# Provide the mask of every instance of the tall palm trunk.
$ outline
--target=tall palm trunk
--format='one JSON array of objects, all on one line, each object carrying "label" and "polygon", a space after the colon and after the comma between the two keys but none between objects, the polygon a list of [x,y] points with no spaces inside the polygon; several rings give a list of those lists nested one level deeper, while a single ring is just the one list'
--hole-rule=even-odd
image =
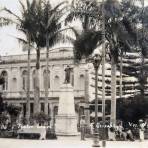
[{"label": "tall palm trunk", "polygon": [[120,98],[122,98],[122,93],[123,95],[122,88],[122,82],[123,78],[122,80],[123,67],[123,52],[121,51],[120,64],[120,89],[119,87],[120,94]]},{"label": "tall palm trunk", "polygon": [[[146,84],[145,79],[144,66],[145,62],[144,58],[143,49],[141,49],[141,56],[140,54],[141,62],[141,95],[142,99],[144,99],[145,91],[145,82]],[[144,41],[144,29],[145,31],[144,26],[144,18],[145,20],[144,16],[145,6],[144,8],[145,5],[144,0],[141,0],[142,8],[142,37]]]},{"label": "tall palm trunk", "polygon": [[140,61],[141,65],[140,72],[140,77],[139,75],[140,79],[140,87],[141,99],[143,100],[144,99],[145,91],[145,82],[146,84],[145,79],[144,68],[144,64],[145,60],[144,62],[144,57],[141,50],[140,55]]},{"label": "tall palm trunk", "polygon": [[[102,8],[102,42],[103,40],[102,47],[102,112],[103,118],[102,116],[103,126],[105,127],[105,119],[106,121],[105,115],[105,111],[106,113],[105,108],[106,103],[105,92],[105,69],[106,57],[105,59],[106,55],[105,40],[106,40],[105,37],[105,13],[104,4],[104,0],[102,0],[102,5],[103,3]],[[104,127],[103,134],[103,138],[102,145],[104,147],[106,146],[105,139],[106,139],[105,132],[105,128]]]},{"label": "tall palm trunk", "polygon": [[34,99],[35,111],[36,113],[40,112],[39,108],[40,98],[40,82],[39,77],[40,63],[40,48],[37,48],[36,52],[37,54],[36,60],[36,64],[35,79],[35,86]]},{"label": "tall palm trunk", "polygon": [[86,122],[88,129],[90,126],[90,116],[89,103],[89,78],[88,69],[86,69],[85,72],[85,94],[86,108],[85,112],[86,118]]},{"label": "tall palm trunk", "polygon": [[113,58],[111,58],[111,120],[112,124],[116,125],[114,124],[116,124],[116,66],[115,59]]},{"label": "tall palm trunk", "polygon": [[45,88],[45,114],[48,114],[48,93],[49,95],[48,91],[49,81],[48,79],[50,79],[48,77],[49,71],[48,67],[49,63],[49,43],[48,34],[46,34],[46,75]]},{"label": "tall palm trunk", "polygon": [[26,113],[27,123],[29,123],[30,111],[30,39],[29,37],[29,41],[28,45],[29,43],[28,50],[28,71],[27,75],[28,73],[27,80],[27,98],[26,109]]}]

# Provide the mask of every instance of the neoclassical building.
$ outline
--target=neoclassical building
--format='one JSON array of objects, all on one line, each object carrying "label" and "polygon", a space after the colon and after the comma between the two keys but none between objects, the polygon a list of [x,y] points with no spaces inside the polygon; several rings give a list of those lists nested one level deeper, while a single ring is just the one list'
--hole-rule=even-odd
[{"label": "neoclassical building", "polygon": [[[54,119],[57,112],[59,98],[60,90],[60,86],[64,83],[65,75],[65,71],[64,71],[67,65],[69,65],[72,69],[72,71],[70,77],[70,82],[74,89],[74,94],[75,104],[78,114],[78,108],[82,106],[83,106],[83,108],[86,101],[85,99],[86,91],[85,83],[86,85],[85,72],[86,74],[85,62],[83,61],[78,65],[74,65],[73,54],[72,50],[63,49],[60,48],[55,51],[50,53],[49,58],[49,72],[48,79],[49,83],[48,90],[48,112],[52,119]],[[3,97],[5,102],[14,104],[22,107],[22,116],[24,117],[26,116],[27,86],[27,55],[23,54],[25,55],[21,55],[3,56],[1,57],[0,66],[0,73],[5,79],[5,83],[2,87],[1,85],[1,90],[3,94]],[[46,70],[46,60],[45,56],[47,56],[43,53],[41,54],[40,63],[40,69],[39,73],[40,83],[40,111],[45,111],[45,92]],[[35,81],[35,68],[36,56],[35,54],[31,54],[30,71],[30,114],[31,116],[34,112],[35,114],[34,105],[34,87],[36,82]]]},{"label": "neoclassical building", "polygon": [[[48,113],[52,120],[53,125],[57,114],[58,108],[59,98],[61,90],[61,87],[65,80],[65,68],[69,65],[72,69],[70,76],[70,82],[73,87],[74,91],[75,108],[76,110],[78,121],[79,122],[81,115],[85,114],[89,123],[89,116],[94,116],[93,112],[95,95],[94,80],[95,79],[94,70],[92,63],[86,64],[85,60],[81,60],[80,64],[74,64],[73,51],[67,48],[57,48],[54,52],[50,52],[49,56],[49,60],[48,89]],[[26,117],[27,88],[27,80],[28,76],[27,75],[28,65],[27,61],[28,57],[27,55],[15,55],[11,56],[2,56],[0,60],[0,73],[5,79],[5,84],[1,86],[1,89],[3,96],[5,102],[14,104],[22,107],[22,116]],[[41,52],[39,76],[40,80],[40,91],[39,110],[45,113],[45,95],[46,73],[46,54]],[[123,83],[122,87],[123,91],[123,98],[134,97],[138,83],[136,77],[130,76],[123,74]],[[35,77],[35,73],[36,55],[31,53],[30,72],[30,116],[36,112],[34,108],[34,95]],[[106,96],[105,98],[109,105],[107,112],[110,119],[111,90],[111,65],[106,61],[106,73],[105,80]],[[98,94],[99,104],[100,108],[99,111],[101,114],[102,84],[102,75],[101,64],[98,73]],[[117,82],[117,100],[119,97],[119,88],[120,74],[118,70],[116,74]],[[130,57],[124,57],[125,62]],[[91,111],[89,114],[89,108]],[[100,113],[100,117],[102,116]],[[130,87],[130,89],[127,88]]]}]

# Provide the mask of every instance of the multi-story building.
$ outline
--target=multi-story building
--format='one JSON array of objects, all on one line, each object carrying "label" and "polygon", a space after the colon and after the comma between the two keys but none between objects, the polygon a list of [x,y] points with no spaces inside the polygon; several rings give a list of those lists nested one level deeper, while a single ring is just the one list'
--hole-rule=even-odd
[{"label": "multi-story building", "polygon": [[[49,83],[48,90],[48,112],[51,118],[51,119],[55,119],[55,115],[57,114],[58,105],[60,93],[60,86],[64,83],[65,79],[65,68],[69,65],[72,69],[70,79],[71,85],[73,86],[74,90],[75,107],[78,119],[78,123],[81,115],[87,112],[89,117],[88,108],[88,103],[92,103],[91,106],[94,106],[95,93],[94,82],[94,69],[92,64],[86,64],[84,59],[78,65],[74,64],[73,51],[66,48],[58,48],[57,50],[49,54],[49,72],[48,79]],[[27,55],[14,55],[12,56],[2,56],[0,60],[0,73],[5,79],[5,83],[1,88],[4,100],[5,101],[22,107],[22,116],[25,117],[26,115],[27,90],[27,73],[28,68],[27,59],[28,59]],[[46,53],[41,54],[39,75],[40,81],[40,99],[39,103],[40,109],[38,110],[45,112],[45,85],[47,80],[46,77]],[[35,79],[35,75],[36,55],[31,53],[30,72],[30,115],[36,112],[34,108],[34,93]],[[136,78],[134,76],[130,76],[123,74],[123,84],[122,88],[124,92],[122,97],[125,98],[133,97],[136,91],[133,84],[138,83]],[[106,87],[106,103],[111,104],[111,66],[108,61],[106,64],[106,75],[105,79]],[[98,72],[98,95],[100,106],[101,109],[102,87],[102,82],[101,65]],[[117,85],[116,87],[118,91],[117,94],[117,98],[119,98],[119,84],[120,74],[117,70]],[[130,86],[131,89],[124,90],[126,84],[127,82],[129,87],[129,82],[131,83]],[[89,114],[93,116],[93,113]]]},{"label": "multi-story building", "polygon": [[[75,105],[78,111],[78,106],[84,106],[85,98],[85,64],[83,61],[78,65],[74,65],[73,54],[72,50],[63,49],[60,48],[56,50],[58,51],[51,52],[49,56],[49,72],[48,79],[49,83],[48,94],[48,112],[53,120],[54,118],[57,113],[58,104],[60,91],[60,86],[64,83],[65,75],[65,71],[64,71],[67,65],[68,65],[72,68],[70,81],[74,89],[74,93]],[[1,57],[0,66],[0,74],[5,78],[5,82],[1,89],[3,94],[4,101],[17,105],[22,106],[22,114],[25,118],[26,114],[26,110],[27,92],[27,69],[28,71],[27,64],[27,55],[14,55],[12,56],[3,56]],[[40,82],[40,111],[45,111],[45,98],[46,68],[46,54],[42,53],[41,55],[40,62],[40,69],[39,74]],[[34,105],[34,87],[36,82],[35,81],[35,72],[36,56],[35,54],[31,54],[30,71],[30,114],[31,116],[34,112],[35,114]]]}]

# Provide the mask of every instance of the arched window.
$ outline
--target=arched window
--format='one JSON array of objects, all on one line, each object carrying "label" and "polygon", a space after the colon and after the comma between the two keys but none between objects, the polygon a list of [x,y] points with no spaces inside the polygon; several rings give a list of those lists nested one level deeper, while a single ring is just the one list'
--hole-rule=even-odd
[{"label": "arched window", "polygon": [[35,76],[36,78],[35,73],[35,69],[32,74],[32,88],[35,89],[35,82],[36,84]]},{"label": "arched window", "polygon": [[54,79],[54,89],[59,90],[60,88],[60,81],[59,76],[56,75]]},{"label": "arched window", "polygon": [[23,90],[26,90],[27,88],[27,71],[25,69],[22,73],[22,80]]},{"label": "arched window", "polygon": [[79,83],[80,81],[79,85],[80,83],[79,87],[80,85],[80,90],[84,90],[85,82],[84,75],[82,73],[80,76],[80,80]]},{"label": "arched window", "polygon": [[[46,84],[48,85],[48,88],[50,88],[50,71],[48,71],[48,79],[47,79],[46,70],[44,70],[44,72],[43,72],[43,85],[44,85],[44,89],[46,88]],[[48,83],[48,84],[47,84]]]},{"label": "arched window", "polygon": [[2,71],[1,75],[4,79],[4,84],[2,86],[3,91],[4,90],[8,90],[8,75],[6,71]]}]

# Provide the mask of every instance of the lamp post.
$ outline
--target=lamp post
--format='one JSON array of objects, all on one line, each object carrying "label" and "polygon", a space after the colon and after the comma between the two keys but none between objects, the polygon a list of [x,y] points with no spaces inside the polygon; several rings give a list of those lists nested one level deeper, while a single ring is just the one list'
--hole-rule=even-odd
[{"label": "lamp post", "polygon": [[98,119],[98,69],[101,62],[101,59],[98,54],[95,54],[94,58],[93,59],[93,64],[95,72],[95,122],[94,137],[94,141],[92,142],[94,142],[92,146],[95,147],[100,147],[99,142],[99,136],[97,127]]}]

